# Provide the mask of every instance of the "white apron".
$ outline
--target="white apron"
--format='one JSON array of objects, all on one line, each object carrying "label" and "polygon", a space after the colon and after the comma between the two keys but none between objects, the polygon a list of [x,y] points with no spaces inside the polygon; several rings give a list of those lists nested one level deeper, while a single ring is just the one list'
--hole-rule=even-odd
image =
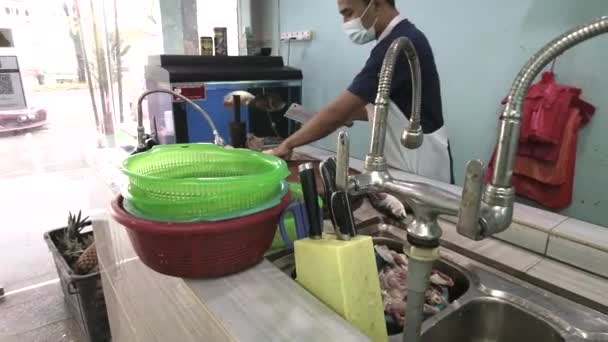
[{"label": "white apron", "polygon": [[[409,126],[409,121],[406,117],[400,110],[397,105],[390,100],[387,121],[387,126],[385,146],[385,156],[389,166],[435,180],[447,183],[451,183],[451,173],[450,160],[448,150],[448,139],[447,130],[444,126],[433,133],[429,134],[424,134],[423,144],[416,150],[411,150],[406,148],[402,145],[400,140],[403,130]],[[368,104],[366,107],[369,122],[372,123],[374,116],[374,105]]]},{"label": "white apron", "polygon": [[[414,150],[407,149],[401,144],[400,140],[403,130],[409,126],[409,121],[396,104],[390,101],[388,113],[386,138],[385,147],[385,156],[389,166],[435,180],[447,183],[451,183],[451,168],[448,147],[448,138],[447,129],[443,126],[432,134],[424,134],[423,144],[418,149]],[[405,19],[401,16],[397,16],[392,20],[379,38],[377,44],[386,38],[395,27],[399,23]],[[374,105],[368,104],[366,107],[369,122],[372,123],[374,114]]]}]

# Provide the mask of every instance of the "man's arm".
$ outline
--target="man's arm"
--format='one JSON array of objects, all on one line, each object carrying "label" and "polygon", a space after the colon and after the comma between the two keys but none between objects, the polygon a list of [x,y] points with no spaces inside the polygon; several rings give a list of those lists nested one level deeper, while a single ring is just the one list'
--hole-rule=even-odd
[{"label": "man's arm", "polygon": [[365,109],[366,103],[360,98],[347,91],[345,91],[339,95],[337,99],[314,115],[312,119],[305,124],[296,132],[284,141],[281,145],[276,154],[282,157],[284,153],[278,153],[280,149],[289,150],[313,142],[327,136],[340,127],[351,121],[358,120],[367,120],[367,113]]}]

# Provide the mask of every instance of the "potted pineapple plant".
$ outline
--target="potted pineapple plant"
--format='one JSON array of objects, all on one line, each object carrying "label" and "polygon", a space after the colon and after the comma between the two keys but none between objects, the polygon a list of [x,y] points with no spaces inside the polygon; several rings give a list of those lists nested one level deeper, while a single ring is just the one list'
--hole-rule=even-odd
[{"label": "potted pineapple plant", "polygon": [[68,264],[76,274],[85,275],[96,269],[97,265],[97,255],[93,235],[88,233],[83,233],[84,229],[91,225],[87,217],[83,218],[80,211],[77,216],[69,213],[67,226],[60,231],[55,237],[54,241],[58,249]]},{"label": "potted pineapple plant", "polygon": [[77,215],[69,213],[66,227],[50,231],[44,234],[44,238],[53,256],[66,302],[69,309],[85,334],[92,341],[111,341],[110,332],[98,263],[96,248],[93,233],[89,228],[92,224],[88,217],[83,217],[80,211]]}]

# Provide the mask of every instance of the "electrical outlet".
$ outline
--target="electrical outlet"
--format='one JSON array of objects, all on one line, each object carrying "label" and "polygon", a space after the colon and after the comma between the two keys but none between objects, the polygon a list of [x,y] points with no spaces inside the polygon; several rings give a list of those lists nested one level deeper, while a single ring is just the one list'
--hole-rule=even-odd
[{"label": "electrical outlet", "polygon": [[293,32],[287,32],[281,33],[280,38],[283,41],[293,40],[300,41],[311,41],[313,37],[313,32],[311,31],[295,31]]}]

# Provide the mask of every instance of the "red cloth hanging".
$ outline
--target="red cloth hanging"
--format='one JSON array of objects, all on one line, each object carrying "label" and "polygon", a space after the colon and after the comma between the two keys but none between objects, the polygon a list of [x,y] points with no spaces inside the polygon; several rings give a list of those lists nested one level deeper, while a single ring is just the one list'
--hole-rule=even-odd
[{"label": "red cloth hanging", "polygon": [[[518,154],[524,156],[547,161],[556,161],[559,155],[560,145],[565,125],[568,119],[570,108],[579,108],[583,126],[589,122],[596,110],[594,106],[579,98],[583,91],[579,88],[558,84],[555,79],[555,75],[551,72],[544,72],[540,81],[530,87],[523,106],[523,115],[521,124],[520,139]],[[502,103],[506,103],[506,98]]]},{"label": "red cloth hanging", "polygon": [[555,163],[536,159],[526,156],[517,155],[514,170],[514,175],[530,178],[543,184],[552,185],[562,185],[568,181],[568,167],[570,163],[574,164],[576,159],[576,150],[578,131],[582,120],[579,114],[579,109],[575,108],[570,110],[570,115],[564,129],[564,134],[558,150],[558,158]]},{"label": "red cloth hanging", "polygon": [[[557,84],[553,72],[545,72],[540,81],[531,87],[525,99],[521,127],[520,140],[513,173],[513,184],[518,195],[531,199],[547,207],[554,209],[562,209],[569,206],[572,202],[578,135],[579,128],[588,123],[595,111],[595,107],[579,98],[582,92],[579,88]],[[495,151],[490,162],[486,181],[489,182],[494,169]]]},{"label": "red cloth hanging", "polygon": [[[549,162],[537,160],[519,156],[516,159],[516,166],[513,174],[512,183],[515,188],[518,195],[531,199],[551,209],[562,209],[568,207],[572,201],[576,155],[578,132],[580,126],[581,118],[579,115],[573,114],[565,128],[565,139],[561,145],[559,157],[557,164]],[[495,155],[494,155],[489,165],[486,181],[489,182],[494,169]]]},{"label": "red cloth hanging", "polygon": [[531,199],[549,208],[556,209],[564,209],[571,205],[573,196],[577,144],[578,134],[578,130],[580,126],[580,116],[573,116],[572,123],[567,129],[571,131],[568,133],[572,138],[571,144],[562,144],[564,151],[560,154],[560,158],[563,158],[564,170],[563,177],[565,178],[563,183],[559,185],[550,185],[528,177],[517,175],[513,178],[513,185],[516,189],[518,195]]}]

